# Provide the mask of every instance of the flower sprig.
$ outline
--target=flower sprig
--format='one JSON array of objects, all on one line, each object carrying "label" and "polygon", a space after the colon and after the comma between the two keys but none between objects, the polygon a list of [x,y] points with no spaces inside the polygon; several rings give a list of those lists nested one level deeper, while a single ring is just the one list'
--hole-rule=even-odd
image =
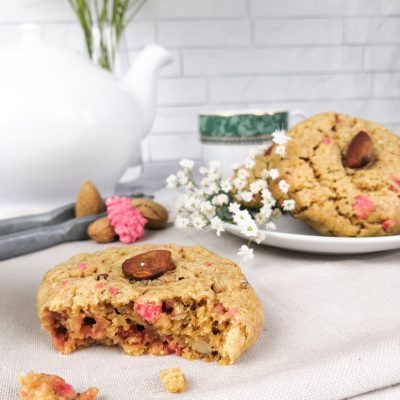
[{"label": "flower sprig", "polygon": [[[249,183],[249,171],[256,166],[257,158],[265,153],[267,147],[263,145],[250,151],[249,155],[243,164],[236,163],[232,166],[233,174],[231,178],[224,178],[218,161],[211,161],[208,165],[199,167],[200,181],[198,185],[193,177],[194,161],[185,159],[180,161],[181,170],[167,178],[166,182],[168,188],[183,188],[186,193],[177,201],[177,216],[174,224],[179,228],[211,229],[215,231],[217,236],[224,232],[226,223],[234,224],[248,240],[248,244],[240,247],[238,254],[245,262],[254,258],[254,251],[250,246],[252,242],[261,243],[265,238],[268,231],[277,229],[272,219],[281,215],[281,207],[283,211],[292,211],[295,207],[295,201],[291,199],[275,199],[268,186],[269,181],[277,181],[278,187],[283,196],[289,192],[289,184],[283,179],[279,179],[280,175],[278,169],[262,169],[261,178]],[[286,145],[290,139],[286,132],[281,130],[273,132],[274,152],[280,157],[284,157],[286,150]],[[258,199],[257,204],[252,204],[253,200]]]}]

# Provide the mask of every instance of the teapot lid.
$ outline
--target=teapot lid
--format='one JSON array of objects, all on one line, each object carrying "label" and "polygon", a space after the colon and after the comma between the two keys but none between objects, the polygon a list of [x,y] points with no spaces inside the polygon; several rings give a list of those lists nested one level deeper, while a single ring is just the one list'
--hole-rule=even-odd
[{"label": "teapot lid", "polygon": [[40,67],[47,70],[56,66],[62,66],[65,68],[79,65],[81,67],[95,68],[95,65],[86,57],[75,51],[47,43],[43,38],[43,29],[39,25],[30,23],[20,25],[18,29],[20,39],[18,43],[2,47],[0,47],[0,68],[1,72],[13,66],[25,69],[33,65],[36,67],[40,64]]}]

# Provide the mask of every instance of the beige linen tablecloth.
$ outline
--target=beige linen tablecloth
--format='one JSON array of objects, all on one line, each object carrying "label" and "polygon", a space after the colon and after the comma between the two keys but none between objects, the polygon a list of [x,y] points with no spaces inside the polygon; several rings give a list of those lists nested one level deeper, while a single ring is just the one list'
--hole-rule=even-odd
[{"label": "beige linen tablecloth", "polygon": [[[118,348],[94,347],[78,351],[68,356],[58,354],[51,346],[48,335],[41,331],[35,310],[35,294],[45,271],[76,253],[100,250],[110,246],[87,241],[66,244],[29,255],[1,262],[0,269],[2,286],[0,316],[1,325],[0,342],[1,370],[0,399],[18,399],[17,375],[31,370],[59,374],[80,390],[92,385],[100,388],[101,400],[170,399],[282,399],[333,400],[359,396],[363,400],[389,400],[400,399],[400,358],[400,251],[362,256],[314,256],[261,247],[257,248],[255,261],[242,267],[261,299],[266,317],[265,327],[257,344],[241,357],[235,365],[222,367],[217,364],[185,360],[175,356],[157,357],[151,356],[133,357],[126,355]],[[171,227],[165,230],[149,232],[141,242],[195,244],[205,246],[221,255],[238,261],[236,253],[242,241],[225,233],[219,240],[213,233],[178,230]],[[177,395],[166,394],[158,378],[159,369],[180,366],[188,378],[189,388],[185,394]]]}]

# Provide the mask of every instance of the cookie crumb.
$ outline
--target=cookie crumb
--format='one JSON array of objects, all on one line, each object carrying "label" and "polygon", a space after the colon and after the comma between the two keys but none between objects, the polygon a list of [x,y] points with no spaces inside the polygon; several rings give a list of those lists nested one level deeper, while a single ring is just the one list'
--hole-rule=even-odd
[{"label": "cookie crumb", "polygon": [[21,388],[20,393],[20,399],[23,400],[66,399],[87,400],[96,400],[99,389],[91,387],[82,393],[77,393],[72,386],[65,382],[65,380],[58,376],[41,373],[30,372],[26,375],[20,376],[19,380]]},{"label": "cookie crumb", "polygon": [[171,369],[160,370],[160,376],[161,380],[166,390],[171,393],[179,393],[185,391],[187,386],[187,381],[180,368],[169,368]]}]

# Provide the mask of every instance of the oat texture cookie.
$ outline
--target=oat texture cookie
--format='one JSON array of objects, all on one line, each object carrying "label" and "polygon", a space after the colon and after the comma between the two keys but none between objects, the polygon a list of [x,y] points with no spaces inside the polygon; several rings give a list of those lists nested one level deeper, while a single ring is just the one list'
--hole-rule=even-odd
[{"label": "oat texture cookie", "polygon": [[[293,213],[295,217],[305,222],[323,235],[344,236],[379,236],[400,234],[400,138],[381,125],[354,117],[333,113],[324,113],[305,120],[293,127],[288,133],[291,139],[287,145],[285,157],[281,158],[272,151],[269,161],[269,168],[277,168],[280,172],[280,177],[286,180],[290,186],[287,197],[296,200],[296,208]],[[282,195],[276,180],[269,185],[272,192],[278,199]]]},{"label": "oat texture cookie", "polygon": [[41,373],[29,372],[29,373],[19,378],[20,386],[20,399],[23,400],[96,400],[99,389],[91,387],[82,393],[77,393],[70,384],[66,383],[64,379],[56,375],[53,375]]},{"label": "oat texture cookie", "polygon": [[263,312],[256,294],[236,264],[201,247],[184,247],[176,245],[156,245],[151,244],[108,249],[100,252],[77,255],[47,272],[37,294],[37,308],[42,327],[49,333],[56,350],[67,354],[78,348],[93,344],[118,345],[127,353],[133,355],[149,354],[158,355],[177,354],[189,359],[203,359],[209,361],[218,361],[222,364],[231,364],[249,347],[257,341],[263,322]]}]

